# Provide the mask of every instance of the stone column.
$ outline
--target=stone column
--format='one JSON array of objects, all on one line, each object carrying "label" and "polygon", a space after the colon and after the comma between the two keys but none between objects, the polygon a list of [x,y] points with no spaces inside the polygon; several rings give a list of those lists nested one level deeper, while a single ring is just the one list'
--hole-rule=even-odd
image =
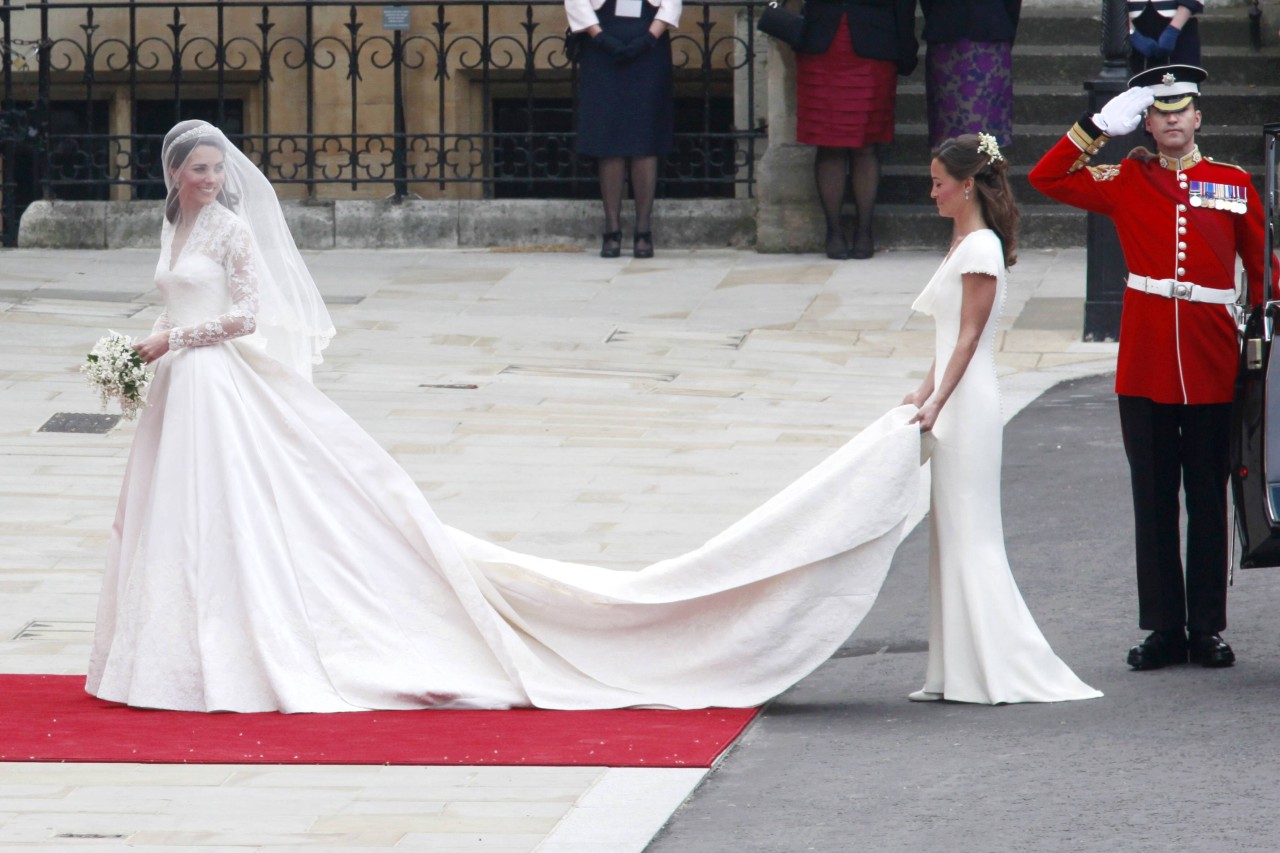
[{"label": "stone column", "polygon": [[760,162],[756,186],[757,205],[756,248],[762,252],[813,252],[822,250],[825,225],[813,178],[814,147],[796,143],[795,55],[789,48],[780,45],[775,40],[760,34],[756,37],[767,41],[768,147]]}]

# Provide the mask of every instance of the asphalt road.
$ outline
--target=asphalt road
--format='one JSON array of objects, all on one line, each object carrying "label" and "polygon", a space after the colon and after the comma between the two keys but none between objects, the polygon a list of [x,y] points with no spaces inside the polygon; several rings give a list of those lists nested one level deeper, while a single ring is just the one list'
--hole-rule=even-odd
[{"label": "asphalt road", "polygon": [[984,706],[908,703],[905,695],[922,684],[926,655],[927,524],[920,524],[900,548],[879,601],[839,654],[772,704],[647,849],[656,853],[772,851],[1280,851],[1279,783],[1280,569],[1237,571],[1229,599],[1229,639],[1240,661],[1228,670],[1184,666],[1138,674],[1124,664],[1126,649],[1143,635],[1137,628],[1128,478],[1110,375],[1060,384],[1021,412],[1005,429],[1004,520],[1010,561],[1027,603],[1056,651],[1083,679],[1107,695],[1097,700],[1041,705]]}]

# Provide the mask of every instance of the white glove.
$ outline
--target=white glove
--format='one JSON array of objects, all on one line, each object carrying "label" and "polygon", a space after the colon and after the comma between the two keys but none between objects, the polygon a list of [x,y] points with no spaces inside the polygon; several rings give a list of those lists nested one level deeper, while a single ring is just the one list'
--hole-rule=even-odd
[{"label": "white glove", "polygon": [[1094,124],[1105,134],[1112,137],[1125,135],[1134,131],[1141,123],[1146,111],[1154,101],[1154,97],[1148,87],[1135,87],[1118,94],[1103,106],[1102,111],[1090,117]]}]

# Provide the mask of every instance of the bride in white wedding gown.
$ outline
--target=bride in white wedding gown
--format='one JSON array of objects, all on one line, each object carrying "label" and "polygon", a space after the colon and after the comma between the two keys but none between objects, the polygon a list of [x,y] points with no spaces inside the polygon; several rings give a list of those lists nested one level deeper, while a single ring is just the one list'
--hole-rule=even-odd
[{"label": "bride in white wedding gown", "polygon": [[166,307],[152,334],[136,346],[157,371],[136,432],[113,527],[87,682],[90,694],[129,705],[195,711],[331,712],[370,709],[543,707],[560,708],[753,706],[776,695],[822,663],[846,639],[876,598],[917,492],[920,438],[907,406],[893,410],[768,503],[694,552],[631,573],[570,564],[514,553],[442,525],[408,475],[353,421],[309,383],[310,369],[334,331],[266,178],[212,125],[186,121],[169,132],[161,155],[170,192],[156,277]]},{"label": "bride in white wedding gown", "polygon": [[921,409],[913,420],[932,433],[931,468],[929,602],[929,656],[923,689],[908,696],[914,701],[946,700],[979,703],[1047,702],[1098,697],[1102,694],[1082,682],[1052,651],[1021,597],[1006,556],[1001,516],[1000,487],[1003,427],[994,354],[994,338],[1005,297],[1006,269],[1015,260],[1018,213],[1007,179],[1007,165],[992,136],[969,134],[943,142],[931,163],[932,193],[940,214],[954,220],[951,250],[912,308],[935,317],[935,361],[922,385],[903,401]]}]

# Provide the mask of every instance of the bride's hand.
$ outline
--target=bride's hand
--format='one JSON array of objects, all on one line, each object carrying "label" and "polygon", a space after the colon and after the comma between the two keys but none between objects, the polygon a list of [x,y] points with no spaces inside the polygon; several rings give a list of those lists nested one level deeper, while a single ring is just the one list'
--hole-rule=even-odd
[{"label": "bride's hand", "polygon": [[169,331],[162,331],[151,334],[146,338],[134,344],[134,348],[142,358],[145,363],[150,363],[166,354],[169,350]]},{"label": "bride's hand", "polygon": [[921,432],[928,432],[932,430],[935,424],[941,407],[935,402],[929,402],[924,405],[909,422],[910,424],[918,423]]}]

